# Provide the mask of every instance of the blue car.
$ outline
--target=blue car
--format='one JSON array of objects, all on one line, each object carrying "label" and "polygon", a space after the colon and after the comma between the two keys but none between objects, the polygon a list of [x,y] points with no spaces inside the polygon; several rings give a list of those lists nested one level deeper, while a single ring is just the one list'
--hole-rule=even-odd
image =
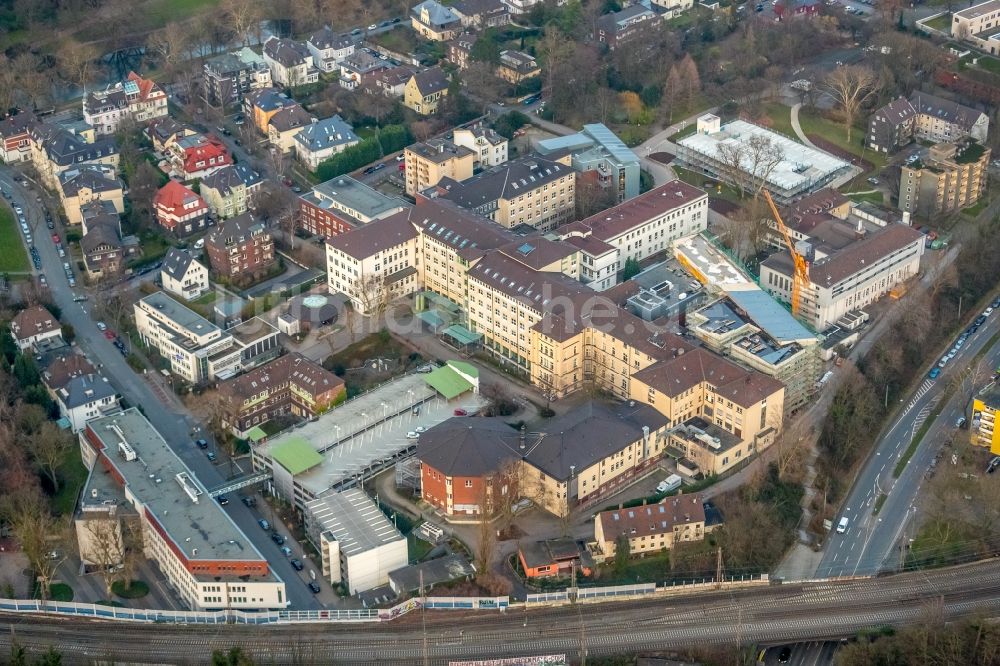
[{"label": "blue car", "polygon": [[933,367],[929,373],[929,378],[934,379],[938,377],[941,371],[942,370],[938,367]]}]

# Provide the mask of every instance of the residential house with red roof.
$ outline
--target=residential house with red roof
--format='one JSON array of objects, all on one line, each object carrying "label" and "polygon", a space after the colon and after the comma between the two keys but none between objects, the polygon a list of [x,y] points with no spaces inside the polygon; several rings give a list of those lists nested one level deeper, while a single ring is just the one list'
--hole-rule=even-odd
[{"label": "residential house with red roof", "polygon": [[182,180],[187,181],[206,177],[227,166],[232,165],[233,161],[224,143],[212,135],[195,134],[193,135],[176,138],[167,145],[167,156],[172,173]]},{"label": "residential house with red roof", "polygon": [[190,188],[177,180],[171,179],[156,194],[153,201],[154,213],[159,224],[168,230],[180,236],[184,236],[206,228],[209,209],[204,199]]},{"label": "residential house with red roof", "polygon": [[84,96],[83,103],[84,120],[93,127],[98,135],[113,134],[127,120],[137,123],[144,123],[154,119],[167,116],[167,97],[162,88],[151,79],[145,79],[134,72],[129,72],[126,79],[100,91],[94,91]]}]

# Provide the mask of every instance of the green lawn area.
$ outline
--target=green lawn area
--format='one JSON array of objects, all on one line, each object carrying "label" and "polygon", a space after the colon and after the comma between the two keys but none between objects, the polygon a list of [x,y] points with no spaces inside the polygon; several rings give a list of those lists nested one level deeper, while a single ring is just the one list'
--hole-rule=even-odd
[{"label": "green lawn area", "polygon": [[203,305],[213,305],[217,297],[217,292],[210,290],[198,298],[192,301],[192,303]]},{"label": "green lawn area", "polygon": [[138,258],[129,263],[131,267],[136,268],[148,265],[160,260],[167,252],[171,246],[167,238],[162,234],[152,231],[147,231],[140,234],[140,243],[142,250],[142,255]]},{"label": "green lawn area", "polygon": [[669,551],[645,555],[643,558],[635,557],[629,560],[627,566],[621,571],[616,570],[612,559],[600,568],[600,576],[596,584],[604,586],[662,581],[670,578],[670,560]]},{"label": "green lawn area", "polygon": [[12,210],[6,206],[1,206],[0,211],[0,245],[4,250],[0,255],[0,272],[25,272],[30,270],[30,266],[25,248],[21,237],[21,233],[15,216]]},{"label": "green lawn area", "polygon": [[112,585],[112,590],[117,596],[128,599],[134,599],[146,596],[149,592],[149,587],[145,582],[133,579],[127,588],[122,581],[115,581]]},{"label": "green lawn area", "polygon": [[72,446],[67,449],[66,456],[59,471],[60,483],[60,490],[51,500],[52,508],[54,512],[60,515],[68,515],[72,514],[81,489],[86,481],[88,472],[82,461],[78,446]]},{"label": "green lawn area", "polygon": [[845,195],[855,202],[869,202],[878,205],[883,205],[883,195],[880,191],[878,192],[852,193],[845,193]]},{"label": "green lawn area", "polygon": [[371,36],[369,39],[376,44],[393,51],[404,54],[408,54],[415,51],[419,43],[419,38],[408,25],[398,24],[395,28],[386,32]]},{"label": "green lawn area", "polygon": [[[712,196],[716,196],[725,199],[734,203],[741,203],[741,199],[738,191],[734,188],[726,184],[719,183],[713,179],[703,174],[682,167],[672,166],[679,179],[687,183],[706,190]],[[706,186],[706,183],[715,183],[715,185]]]},{"label": "green lawn area", "polygon": [[[864,127],[856,126],[852,134],[852,139],[849,144],[843,125],[829,119],[800,110],[799,121],[803,132],[808,136],[812,135],[820,137],[846,151],[871,162],[877,173],[885,164],[885,156],[876,152],[865,150],[862,142],[865,135]],[[778,102],[773,102],[765,105],[765,110],[770,120],[772,129],[797,141],[799,140],[791,124],[790,108]]]},{"label": "green lawn area", "polygon": [[950,35],[952,20],[952,14],[947,12],[928,21],[924,21],[923,25],[929,28],[943,32]]},{"label": "green lawn area", "polygon": [[426,555],[432,550],[434,546],[426,541],[417,537],[412,533],[407,537],[408,543],[408,555],[411,563],[420,563]]},{"label": "green lawn area", "polygon": [[69,602],[73,600],[74,594],[73,590],[70,586],[63,583],[53,583],[49,589],[49,596],[50,600],[54,601]]},{"label": "green lawn area", "polygon": [[982,55],[978,57],[977,66],[994,74],[1000,74],[1000,59],[988,56]]},{"label": "green lawn area", "polygon": [[988,206],[990,201],[988,197],[981,197],[979,201],[972,206],[962,210],[963,214],[972,217],[976,217],[980,213]]},{"label": "green lawn area", "polygon": [[697,123],[693,123],[676,133],[667,138],[670,142],[675,142],[686,137],[694,134],[697,129]]}]

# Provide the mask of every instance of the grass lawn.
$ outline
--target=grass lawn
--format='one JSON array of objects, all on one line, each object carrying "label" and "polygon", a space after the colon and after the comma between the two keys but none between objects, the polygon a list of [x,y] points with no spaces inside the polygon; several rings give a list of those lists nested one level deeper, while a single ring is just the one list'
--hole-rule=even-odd
[{"label": "grass lawn", "polygon": [[1,206],[0,211],[0,245],[4,250],[0,255],[0,272],[24,272],[30,270],[30,264],[23,244],[19,227],[15,216],[12,210],[6,206]]},{"label": "grass lawn", "polygon": [[415,51],[419,43],[418,37],[408,25],[398,24],[395,28],[386,32],[371,36],[369,39],[376,44],[392,51],[404,54],[408,54]]},{"label": "grass lawn", "polygon": [[75,446],[67,448],[66,456],[59,471],[60,483],[60,489],[51,499],[52,509],[59,515],[65,516],[72,514],[81,489],[86,481],[88,472],[82,461],[79,448]]},{"label": "grass lawn", "polygon": [[977,66],[994,74],[1000,74],[1000,59],[988,56],[980,56],[977,61]]},{"label": "grass lawn", "polygon": [[922,25],[926,26],[928,28],[940,31],[949,34],[951,29],[952,19],[951,13],[945,13],[928,21],[924,21]]},{"label": "grass lawn", "polygon": [[408,543],[408,555],[411,563],[420,563],[427,554],[432,550],[434,546],[426,541],[417,537],[412,533],[407,537]]},{"label": "grass lawn", "polygon": [[375,333],[347,347],[329,358],[328,362],[333,365],[342,365],[346,368],[356,368],[368,360],[378,358],[398,359],[404,355],[404,349],[395,339],[391,337],[388,331],[383,331]]},{"label": "grass lawn", "polygon": [[112,590],[117,596],[128,599],[134,599],[146,596],[149,592],[149,587],[145,582],[137,580],[133,580],[127,588],[125,586],[122,581],[115,581],[112,585]]},{"label": "grass lawn", "polygon": [[672,142],[676,142],[679,140],[692,135],[696,132],[697,128],[697,123],[693,123],[676,133],[667,138]]},{"label": "grass lawn", "polygon": [[[807,136],[816,135],[855,155],[873,163],[876,172],[884,166],[886,157],[874,151],[865,150],[861,142],[866,134],[864,128],[856,127],[852,134],[852,139],[849,143],[842,125],[824,117],[812,114],[800,109],[799,120],[802,130]],[[798,141],[798,137],[791,125],[791,112],[789,107],[777,102],[773,102],[764,106],[771,123],[771,129]]]},{"label": "grass lawn", "polygon": [[975,217],[985,209],[989,204],[989,197],[982,197],[977,203],[972,206],[962,210],[963,214],[971,217]]},{"label": "grass lawn", "polygon": [[[689,184],[705,190],[712,196],[716,196],[738,204],[742,202],[737,190],[731,186],[725,184],[719,183],[713,179],[703,174],[681,167],[674,166],[673,168],[679,179]],[[713,185],[706,186],[706,183],[716,183]]]},{"label": "grass lawn", "polygon": [[151,231],[146,231],[140,234],[140,243],[143,255],[129,263],[134,268],[136,268],[152,264],[162,259],[169,249],[171,245],[167,238],[162,234]]},{"label": "grass lawn", "polygon": [[660,552],[630,559],[622,571],[616,571],[613,560],[600,567],[600,576],[596,584],[604,586],[662,581],[670,578],[670,559],[669,552]]},{"label": "grass lawn", "polygon": [[63,583],[55,583],[50,586],[49,593],[50,600],[55,601],[69,602],[73,600],[74,596],[73,590],[70,586]]},{"label": "grass lawn", "polygon": [[852,193],[845,193],[845,195],[855,202],[869,202],[878,205],[883,205],[883,194],[880,192]]},{"label": "grass lawn", "polygon": [[213,290],[210,290],[198,298],[192,301],[192,303],[203,305],[213,305],[217,297],[217,292]]}]

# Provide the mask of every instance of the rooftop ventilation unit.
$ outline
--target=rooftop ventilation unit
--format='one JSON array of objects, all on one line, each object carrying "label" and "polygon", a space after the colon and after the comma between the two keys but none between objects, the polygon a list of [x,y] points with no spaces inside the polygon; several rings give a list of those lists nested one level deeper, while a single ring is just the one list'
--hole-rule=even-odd
[{"label": "rooftop ventilation unit", "polygon": [[176,474],[176,480],[194,503],[199,503],[199,497],[202,493],[202,492],[193,481],[186,471]]}]

